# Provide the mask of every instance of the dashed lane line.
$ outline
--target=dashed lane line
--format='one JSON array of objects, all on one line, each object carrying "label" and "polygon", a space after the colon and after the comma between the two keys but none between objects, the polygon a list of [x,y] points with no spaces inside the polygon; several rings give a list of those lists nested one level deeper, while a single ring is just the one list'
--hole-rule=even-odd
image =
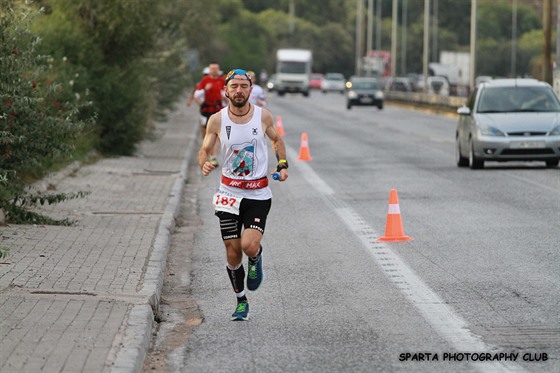
[{"label": "dashed lane line", "polygon": [[[364,247],[380,267],[385,275],[418,310],[427,322],[452,346],[459,352],[499,353],[499,347],[486,344],[480,336],[474,334],[470,331],[467,323],[458,315],[407,265],[389,245],[374,241],[379,236],[358,213],[342,201],[336,198],[334,190],[322,179],[315,172],[308,163],[297,161],[292,163],[293,167],[297,168],[310,185],[317,191],[329,206],[362,243]],[[470,362],[479,372],[526,372],[521,366],[512,362],[501,361],[499,362]],[[298,155],[294,149],[286,145],[287,154],[290,159],[297,159]]]}]

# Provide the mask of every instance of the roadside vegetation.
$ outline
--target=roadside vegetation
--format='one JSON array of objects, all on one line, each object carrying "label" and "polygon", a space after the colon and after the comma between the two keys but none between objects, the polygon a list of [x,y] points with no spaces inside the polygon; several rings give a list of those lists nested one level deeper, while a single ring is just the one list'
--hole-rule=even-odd
[{"label": "roadside vegetation", "polygon": [[[218,61],[224,70],[239,67],[273,73],[276,48],[299,47],[313,50],[315,72],[337,71],[349,76],[354,70],[354,46],[356,15],[355,1],[335,0],[295,0],[295,17],[288,16],[289,0],[177,0],[155,1],[107,0],[0,0],[0,211],[9,223],[69,224],[33,213],[33,206],[82,197],[85,193],[40,195],[29,190],[27,185],[75,160],[84,160],[94,152],[100,156],[133,155],[138,143],[149,136],[152,122],[162,120],[188,87],[196,81],[204,65],[211,61]],[[478,71],[480,75],[501,75],[509,70],[511,50],[511,0],[479,0],[479,30]],[[538,76],[542,63],[541,54],[543,42],[542,22],[532,0],[519,0],[517,31],[517,74]],[[438,35],[438,50],[468,51],[469,35],[470,1],[439,0]],[[406,29],[407,38],[406,72],[421,72],[423,28],[423,1],[408,1],[407,25],[399,15],[399,41]],[[381,49],[390,50],[391,20],[391,1],[383,1],[381,9]],[[397,55],[396,66],[403,66]]]}]

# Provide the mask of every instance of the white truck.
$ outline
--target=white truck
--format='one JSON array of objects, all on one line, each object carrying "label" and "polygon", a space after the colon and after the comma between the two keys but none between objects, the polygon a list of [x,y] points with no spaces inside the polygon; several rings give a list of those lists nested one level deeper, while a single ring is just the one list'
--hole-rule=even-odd
[{"label": "white truck", "polygon": [[277,52],[277,63],[275,89],[281,97],[287,92],[301,93],[305,96],[309,96],[310,86],[310,78],[312,62],[312,53],[310,50],[298,49],[279,49]]}]

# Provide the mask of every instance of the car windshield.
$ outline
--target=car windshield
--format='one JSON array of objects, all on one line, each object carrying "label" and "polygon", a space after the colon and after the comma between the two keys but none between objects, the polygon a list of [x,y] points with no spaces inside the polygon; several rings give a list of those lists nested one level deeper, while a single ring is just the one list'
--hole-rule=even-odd
[{"label": "car windshield", "polygon": [[306,72],[306,63],[302,62],[286,61],[281,61],[280,63],[279,61],[278,71],[282,73],[295,74],[301,74]]},{"label": "car windshield", "polygon": [[357,89],[378,89],[378,85],[377,81],[367,80],[362,80],[364,81],[357,80],[359,81],[353,81],[352,84],[352,88]]},{"label": "car windshield", "polygon": [[547,87],[539,86],[517,86],[513,87],[490,87],[482,90],[477,109],[477,113],[496,113],[519,112],[556,112],[560,111],[560,102],[552,90]]},{"label": "car windshield", "polygon": [[326,78],[324,78],[328,80],[332,80],[339,81],[344,80],[344,77],[341,75],[326,75]]}]

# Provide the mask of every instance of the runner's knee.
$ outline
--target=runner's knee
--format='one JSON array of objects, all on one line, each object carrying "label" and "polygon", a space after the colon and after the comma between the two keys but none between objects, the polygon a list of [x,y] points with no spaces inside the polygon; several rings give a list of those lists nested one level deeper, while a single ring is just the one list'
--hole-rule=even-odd
[{"label": "runner's knee", "polygon": [[239,240],[227,240],[229,241],[224,241],[226,249],[227,262],[231,265],[236,265],[242,262],[242,254],[241,245],[239,244]]},{"label": "runner's knee", "polygon": [[258,231],[255,232],[259,234],[249,233],[249,230],[246,230],[242,238],[242,247],[245,254],[252,257],[257,255],[258,253],[262,236]]}]

